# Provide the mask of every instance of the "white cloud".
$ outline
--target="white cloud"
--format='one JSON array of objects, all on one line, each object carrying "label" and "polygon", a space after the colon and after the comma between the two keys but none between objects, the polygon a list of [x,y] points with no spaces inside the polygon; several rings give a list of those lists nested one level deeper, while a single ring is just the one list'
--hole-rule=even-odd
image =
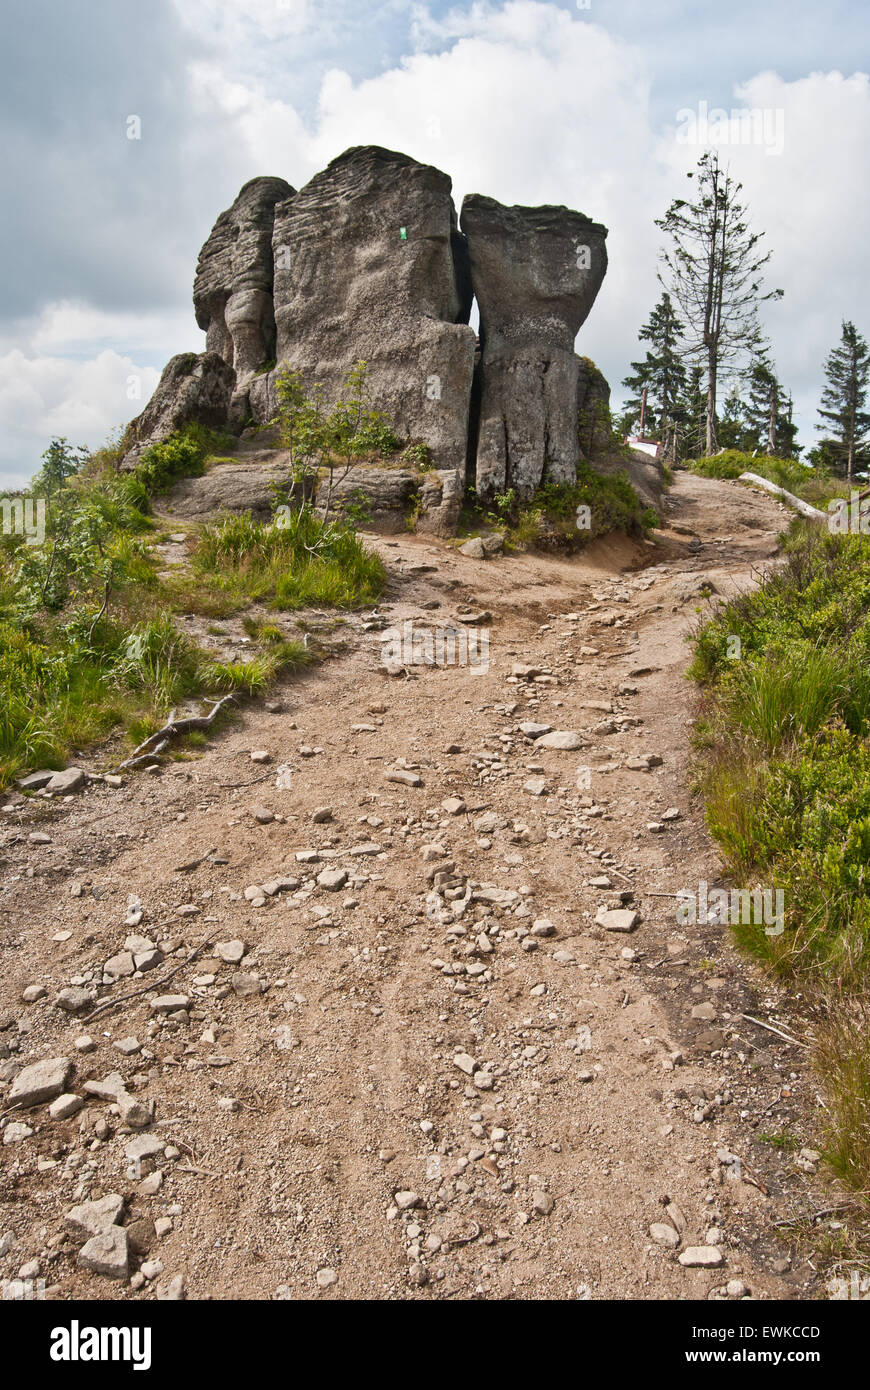
[{"label": "white cloud", "polygon": [[[279,174],[297,187],[349,145],[380,143],[436,165],[452,175],[457,205],[465,192],[483,192],[509,203],[564,203],[608,224],[610,270],[577,346],[598,361],[620,399],[619,381],[640,349],[636,335],[660,292],[654,272],[660,236],[653,222],[685,187],[684,174],[701,152],[681,145],[652,116],[650,89],[661,53],[605,29],[606,15],[530,0],[459,6],[444,16],[402,0],[381,0],[363,15],[341,0],[325,5],[296,0],[179,0],[179,12],[196,37],[184,92],[195,137],[196,219],[202,238],[243,181],[258,174]],[[870,82],[864,74],[814,73],[788,81],[771,71],[747,75],[731,103],[784,111],[785,144],[777,157],[747,145],[728,150],[732,170],[744,183],[753,228],[765,231],[773,256],[768,283],[784,287],[786,298],[764,311],[780,375],[795,394],[805,444],[811,442],[823,360],[837,338],[842,316],[870,334],[870,300],[863,242],[870,197],[863,177],[870,151]],[[126,400],[126,376],[143,372],[143,402],[172,353],[203,346],[186,293],[176,309],[142,313],[97,308],[63,289],[34,322],[18,323],[0,344],[0,371],[0,460],[37,460],[52,431],[97,445],[107,431],[142,408]],[[391,16],[396,31],[414,11],[404,57],[385,60],[373,52]],[[146,271],[162,254],[149,223],[145,245],[131,247]],[[192,282],[199,229],[187,220],[182,237]],[[165,231],[177,260],[180,227],[170,218]],[[302,76],[317,96],[308,107],[298,95]],[[123,183],[112,185],[115,205],[125,198]],[[201,189],[213,189],[213,203],[206,205]]]},{"label": "white cloud", "polygon": [[[106,348],[89,361],[53,356],[28,357],[17,348],[0,357],[0,487],[9,488],[24,485],[40,467],[40,456],[53,436],[66,436],[74,446],[83,443],[95,448],[105,442],[110,432],[138,414],[156,386],[159,374],[154,368],[139,366],[133,359]],[[140,399],[131,398],[128,392],[138,387]]]}]

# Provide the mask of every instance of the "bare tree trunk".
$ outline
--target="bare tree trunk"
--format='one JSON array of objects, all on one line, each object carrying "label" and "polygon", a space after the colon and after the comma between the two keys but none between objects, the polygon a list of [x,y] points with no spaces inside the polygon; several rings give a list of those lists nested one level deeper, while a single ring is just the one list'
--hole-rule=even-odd
[{"label": "bare tree trunk", "polygon": [[777,387],[773,385],[770,391],[768,430],[768,451],[771,455],[775,455],[776,449],[776,423],[778,404]]},{"label": "bare tree trunk", "polygon": [[705,431],[706,430],[705,442],[706,454],[711,455],[715,452],[717,446],[715,425],[716,407],[716,387],[717,361],[715,348],[711,345],[708,349],[708,382]]}]

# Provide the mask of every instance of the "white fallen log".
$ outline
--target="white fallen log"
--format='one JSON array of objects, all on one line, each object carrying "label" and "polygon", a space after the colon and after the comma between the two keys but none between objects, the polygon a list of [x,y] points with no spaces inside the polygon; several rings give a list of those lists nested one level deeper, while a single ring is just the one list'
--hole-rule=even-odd
[{"label": "white fallen log", "polygon": [[745,472],[739,476],[738,481],[755,485],[786,502],[802,515],[811,519],[822,521],[828,521],[828,514],[823,512],[765,478],[751,472]]}]

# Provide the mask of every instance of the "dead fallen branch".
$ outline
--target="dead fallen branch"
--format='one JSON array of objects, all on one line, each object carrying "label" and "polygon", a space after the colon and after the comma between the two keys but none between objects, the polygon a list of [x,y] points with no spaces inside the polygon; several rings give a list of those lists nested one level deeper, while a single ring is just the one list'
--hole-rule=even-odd
[{"label": "dead fallen branch", "polygon": [[191,732],[206,730],[212,726],[219,712],[227,703],[236,701],[231,693],[217,701],[209,714],[205,716],[191,716],[178,720],[171,716],[167,724],[143,741],[134,751],[130,758],[119,764],[117,771],[128,769],[141,764],[143,760],[154,757],[164,750],[172,738],[185,735]]},{"label": "dead fallen branch", "polygon": [[790,1036],[781,1030],[765,1022],[747,1014],[743,1013],[741,1016],[748,1021],[779,1036],[789,1043],[795,1045],[806,1048],[810,1046],[808,1043]]},{"label": "dead fallen branch", "polygon": [[186,958],[158,981],[150,981],[140,988],[129,992],[116,998],[103,1001],[81,1021],[88,1023],[103,1013],[143,994],[161,990],[183,969],[194,961],[212,942],[201,942]]},{"label": "dead fallen branch", "polygon": [[815,520],[824,521],[828,519],[826,514],[784,489],[757,474],[750,472],[745,472],[739,476],[739,481],[757,486],[786,502],[802,515]]}]

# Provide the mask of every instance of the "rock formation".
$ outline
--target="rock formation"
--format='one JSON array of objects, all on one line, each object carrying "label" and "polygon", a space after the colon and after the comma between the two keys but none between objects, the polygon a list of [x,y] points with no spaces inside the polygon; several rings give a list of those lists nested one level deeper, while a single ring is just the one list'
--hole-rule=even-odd
[{"label": "rock formation", "polygon": [[[146,443],[193,419],[241,432],[249,424],[265,425],[276,416],[276,377],[285,367],[300,372],[309,388],[319,382],[327,401],[336,400],[354,363],[365,360],[371,404],[389,417],[398,435],[427,444],[435,467],[429,481],[404,489],[422,502],[424,523],[441,530],[455,523],[463,487],[473,480],[481,498],[511,487],[526,500],[543,481],[573,482],[578,457],[608,442],[604,413],[610,389],[591,362],[574,354],[574,338],[589,312],[606,272],[605,227],[565,207],[508,207],[476,193],[464,199],[459,231],[448,175],[399,153],[367,145],[346,150],[298,192],[281,178],[254,178],[219,217],[200,254],[193,292],[197,322],[206,332],[207,352],[172,359],[147,408],[131,428],[133,439]],[[468,323],[474,294],[480,309],[480,347]],[[373,501],[397,491],[371,473]],[[235,504],[242,470],[231,489]]]},{"label": "rock formation", "polygon": [[225,430],[230,416],[235,373],[217,352],[208,351],[202,354],[184,353],[173,357],[162,372],[159,383],[145,409],[127,428],[126,440],[131,447],[124,460],[124,467],[134,467],[146,445],[160,441],[190,422],[197,422],[218,430]]},{"label": "rock formation", "polygon": [[220,214],[199,255],[193,293],[197,324],[206,332],[206,350],[218,353],[236,373],[236,390],[232,414],[242,422],[246,382],[267,363],[274,365],[276,336],[273,297],[274,274],[272,240],[276,204],[293,196],[294,190],[284,179],[262,176],[246,183],[230,208]]},{"label": "rock formation", "polygon": [[[375,146],[349,149],[276,210],[273,243],[275,266],[274,294],[278,361],[302,372],[307,382],[321,381],[328,398],[337,394],[356,359],[365,360],[373,404],[388,415],[399,434],[426,441],[437,467],[464,467],[475,342],[474,332],[467,326],[471,305],[464,240],[457,230],[449,177],[432,167]],[[250,393],[255,415],[268,415],[263,383]]]},{"label": "rock formation", "polygon": [[574,351],[574,339],[591,308],[606,272],[605,227],[564,207],[508,207],[482,195],[471,195],[463,201],[461,223],[469,244],[472,281],[480,309],[480,399],[477,438],[473,441],[477,494],[485,496],[512,486],[521,498],[529,499],[542,481],[571,482],[576,475],[582,366]]}]

